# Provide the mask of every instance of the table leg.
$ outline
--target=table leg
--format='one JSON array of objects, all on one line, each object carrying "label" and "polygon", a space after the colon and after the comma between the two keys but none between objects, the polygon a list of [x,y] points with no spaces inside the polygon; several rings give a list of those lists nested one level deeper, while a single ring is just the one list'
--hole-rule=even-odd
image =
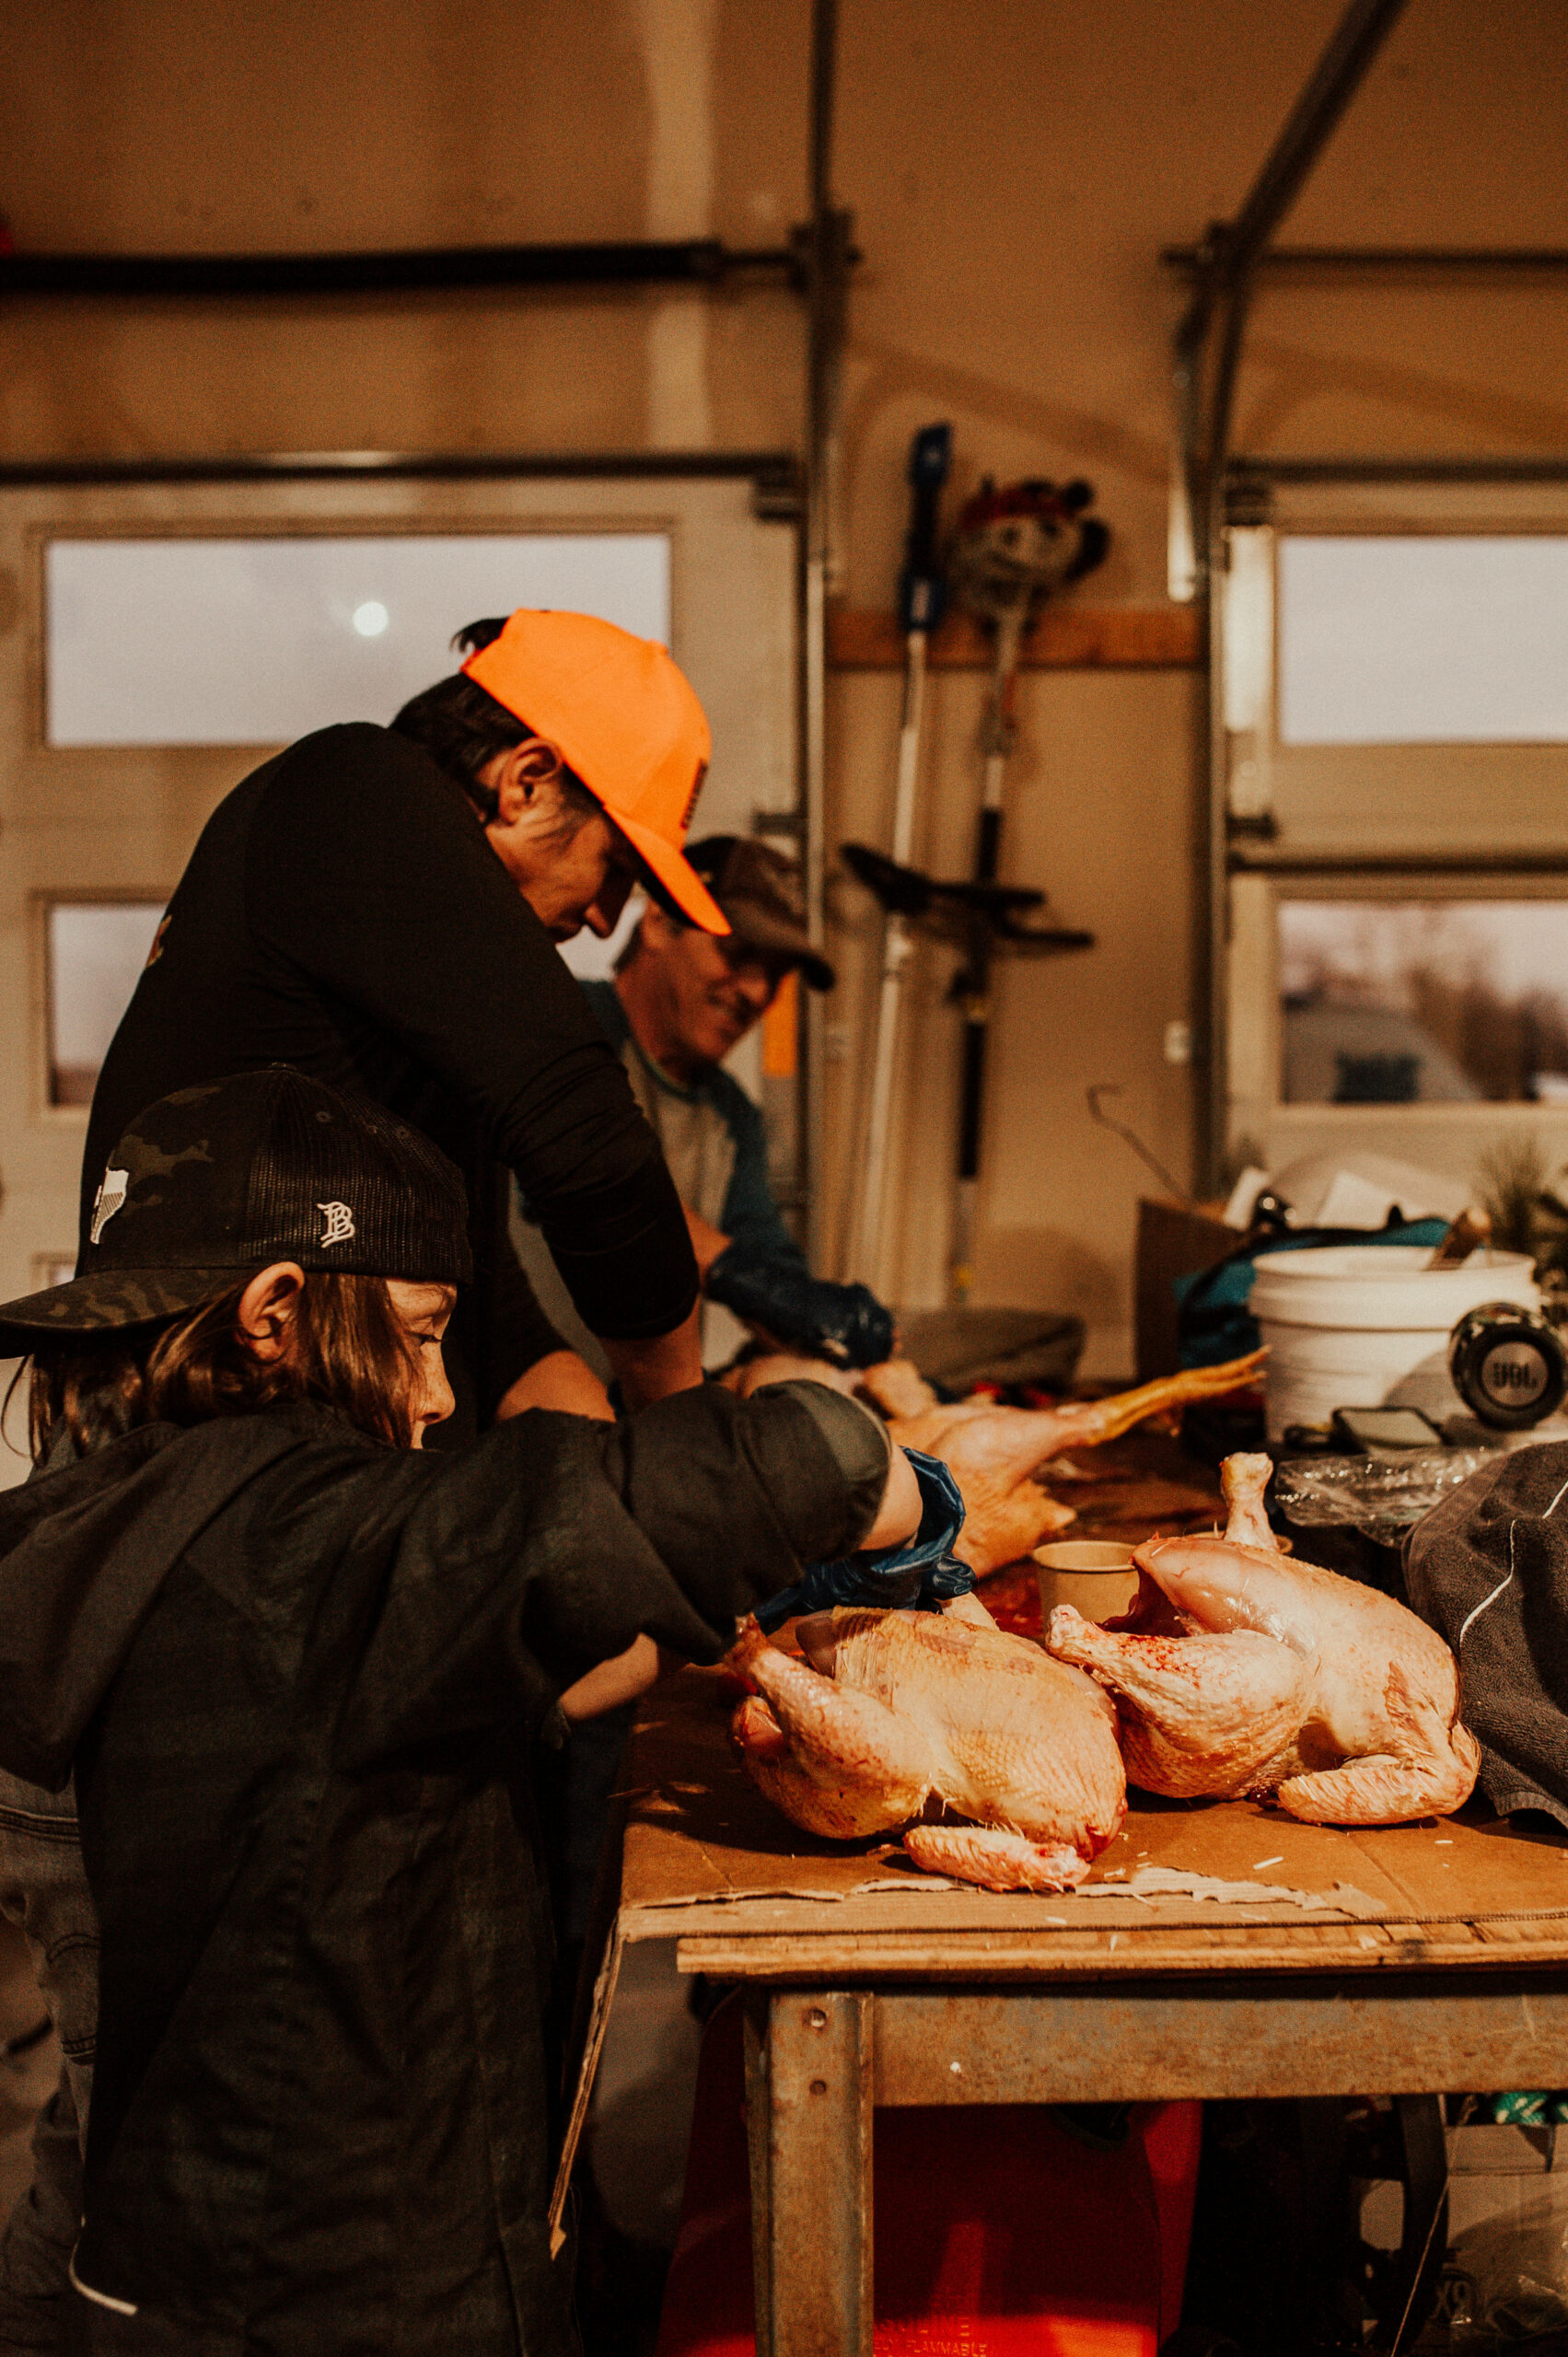
[{"label": "table leg", "polygon": [[746,2019],[746,2084],[759,2357],[871,2357],[873,2319],[872,2073],[873,1997],[868,1994],[785,1991],[759,1996]]}]

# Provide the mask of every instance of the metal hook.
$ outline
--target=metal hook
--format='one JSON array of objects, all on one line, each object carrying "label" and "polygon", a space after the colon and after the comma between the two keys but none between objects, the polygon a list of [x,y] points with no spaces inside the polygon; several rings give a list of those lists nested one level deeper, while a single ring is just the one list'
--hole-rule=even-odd
[{"label": "metal hook", "polygon": [[1103,1110],[1099,1099],[1124,1093],[1119,1084],[1089,1086],[1086,1094],[1089,1110],[1093,1120],[1121,1137],[1159,1179],[1169,1193],[1190,1208],[1195,1199],[1179,1183],[1143,1143],[1132,1130]]}]

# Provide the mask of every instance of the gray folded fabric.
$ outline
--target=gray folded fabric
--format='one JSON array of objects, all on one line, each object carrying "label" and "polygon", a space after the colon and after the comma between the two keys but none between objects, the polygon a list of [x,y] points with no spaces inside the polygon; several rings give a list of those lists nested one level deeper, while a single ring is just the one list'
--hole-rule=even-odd
[{"label": "gray folded fabric", "polygon": [[1461,1718],[1482,1745],[1481,1787],[1500,1814],[1539,1809],[1568,1828],[1568,1444],[1555,1443],[1513,1452],[1475,1473],[1417,1524],[1405,1543],[1405,1574],[1411,1605],[1447,1638],[1459,1661]]}]

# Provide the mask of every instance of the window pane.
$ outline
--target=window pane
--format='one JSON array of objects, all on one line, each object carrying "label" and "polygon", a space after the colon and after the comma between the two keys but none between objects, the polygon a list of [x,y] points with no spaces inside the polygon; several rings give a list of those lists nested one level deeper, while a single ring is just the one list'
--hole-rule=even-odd
[{"label": "window pane", "polygon": [[1476,1100],[1568,1103],[1568,900],[1434,900],[1391,902],[1281,901],[1278,910],[1278,952],[1283,1043],[1282,1099],[1286,1102],[1390,1103]]},{"label": "window pane", "polygon": [[47,938],[50,1102],[57,1107],[88,1105],[105,1053],[145,965],[163,911],[162,902],[52,904],[47,914]]},{"label": "window pane", "polygon": [[1286,537],[1279,544],[1279,732],[1283,744],[1561,741],[1568,738],[1568,537],[1544,536]]},{"label": "window pane", "polygon": [[355,719],[386,723],[407,698],[457,668],[448,641],[466,622],[526,605],[586,611],[668,643],[670,543],[664,532],[557,534],[57,540],[46,549],[48,741],[52,746],[282,744],[317,728]]}]

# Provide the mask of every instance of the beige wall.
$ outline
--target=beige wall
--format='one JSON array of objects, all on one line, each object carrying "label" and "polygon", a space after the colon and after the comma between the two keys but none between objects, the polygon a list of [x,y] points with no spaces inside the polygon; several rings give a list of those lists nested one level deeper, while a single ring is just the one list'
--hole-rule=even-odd
[{"label": "beige wall", "polygon": [[[795,0],[552,0],[552,6],[370,0],[6,0],[0,19],[0,194],[23,248],[220,250],[715,233],[739,244],[775,243],[802,212],[806,8]],[[1089,472],[1117,541],[1089,598],[1149,603],[1164,594],[1167,334],[1178,301],[1155,256],[1236,206],[1337,13],[1336,0],[844,0],[837,182],[866,254],[852,306],[842,529],[844,595],[862,607],[889,602],[903,518],[902,461],[912,428],[945,414],[958,429],[958,491],[981,474]],[[8,307],[0,319],[0,456],[354,447],[547,449],[798,445],[800,328],[794,299],[777,288],[694,296],[526,294],[320,306]],[[1099,934],[1090,956],[1007,969],[999,988],[980,1271],[981,1296],[1080,1308],[1093,1326],[1092,1365],[1127,1366],[1132,1212],[1143,1174],[1122,1146],[1087,1123],[1085,1087],[1119,1082],[1123,1112],[1179,1170],[1189,1152],[1187,1074],[1162,1060],[1164,1027],[1184,1013],[1196,681],[1179,674],[1031,675],[1008,796],[1006,873],[1050,887],[1061,915]],[[1300,241],[1568,244],[1568,56],[1559,0],[1414,0],[1286,232]],[[1568,446],[1562,300],[1549,284],[1498,290],[1295,289],[1262,298],[1238,412],[1243,447],[1536,449]],[[945,1259],[956,1023],[940,997],[951,960],[923,954],[900,1155],[904,1297],[939,1298]],[[859,674],[833,685],[832,834],[887,837],[898,682]],[[946,868],[966,864],[976,790],[977,676],[936,681],[921,850]],[[829,1146],[842,1166],[874,927],[861,897],[844,886]]]}]

